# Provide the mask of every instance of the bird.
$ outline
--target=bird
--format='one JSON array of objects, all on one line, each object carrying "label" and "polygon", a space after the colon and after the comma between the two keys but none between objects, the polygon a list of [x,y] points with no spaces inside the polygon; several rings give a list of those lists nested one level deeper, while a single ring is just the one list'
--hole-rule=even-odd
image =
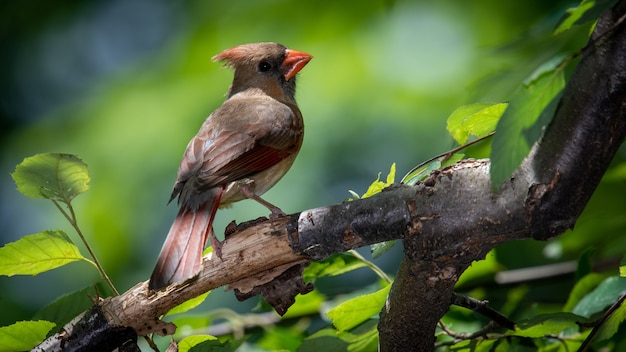
[{"label": "bird", "polygon": [[188,144],[182,158],[169,202],[178,197],[179,210],[166,238],[149,282],[149,290],[156,290],[194,277],[199,273],[202,262],[202,253],[209,237],[214,252],[220,259],[222,244],[215,235],[212,226],[217,210],[244,199],[253,199],[271,210],[270,219],[285,215],[281,209],[259,197],[277,183],[292,165],[302,145],[304,133],[303,119],[295,99],[296,75],[313,58],[309,54],[288,48],[281,44],[269,42],[238,45],[213,56],[213,61],[223,62],[224,66],[234,69],[234,77],[223,104],[209,115],[196,134]]}]

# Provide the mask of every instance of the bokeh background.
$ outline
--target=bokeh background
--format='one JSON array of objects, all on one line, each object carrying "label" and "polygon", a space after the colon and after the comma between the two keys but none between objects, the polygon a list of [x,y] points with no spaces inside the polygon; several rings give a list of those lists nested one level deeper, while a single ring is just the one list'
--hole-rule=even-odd
[{"label": "bokeh background", "polygon": [[[447,116],[457,107],[466,103],[507,101],[523,79],[545,60],[561,52],[569,53],[585,44],[588,27],[571,31],[554,38],[550,36],[564,9],[576,5],[576,1],[450,1],[289,1],[283,0],[178,1],[156,0],[67,1],[2,1],[0,11],[0,245],[46,229],[65,229],[71,236],[75,234],[49,201],[28,199],[17,192],[10,174],[23,158],[42,152],[75,153],[90,166],[91,190],[73,201],[80,224],[120,292],[148,278],[177,208],[166,204],[183,150],[207,115],[222,103],[233,73],[210,60],[212,56],[229,47],[249,42],[275,41],[315,56],[299,76],[297,98],[307,129],[303,148],[291,171],[265,197],[288,213],[340,202],[350,196],[348,189],[362,194],[380,171],[385,176],[394,161],[398,166],[397,180],[415,164],[454,146],[445,129]],[[77,263],[34,277],[0,277],[0,326],[28,318],[60,295],[92,285],[98,278],[97,272],[84,263]],[[267,210],[250,201],[243,201],[218,214],[215,227],[219,236],[230,220],[243,221],[266,215]],[[339,293],[376,281],[375,275],[361,270],[352,277],[321,283],[329,293]],[[257,303],[240,303],[221,289],[214,292],[200,310],[226,306],[243,313]],[[403,251],[398,245],[391,254],[375,262],[392,273]],[[521,256],[521,252],[509,251],[511,256]]]}]

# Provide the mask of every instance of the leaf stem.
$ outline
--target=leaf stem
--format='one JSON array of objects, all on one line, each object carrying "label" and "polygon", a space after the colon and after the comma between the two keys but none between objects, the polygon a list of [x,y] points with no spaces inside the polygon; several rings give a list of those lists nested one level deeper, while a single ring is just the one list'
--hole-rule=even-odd
[{"label": "leaf stem", "polygon": [[93,260],[98,271],[103,279],[114,293],[115,295],[119,295],[119,293],[106,273],[103,267],[97,258],[93,250],[86,239],[78,225],[77,222],[74,210],[69,201],[65,202],[69,211],[69,213],[61,207],[57,200],[53,199],[50,199],[72,226],[75,230],[83,242],[91,256]]},{"label": "leaf stem", "polygon": [[349,250],[348,253],[360,260],[362,262],[369,268],[373,271],[381,278],[388,283],[391,284],[393,281],[385,272],[373,263],[367,260],[355,250]]}]

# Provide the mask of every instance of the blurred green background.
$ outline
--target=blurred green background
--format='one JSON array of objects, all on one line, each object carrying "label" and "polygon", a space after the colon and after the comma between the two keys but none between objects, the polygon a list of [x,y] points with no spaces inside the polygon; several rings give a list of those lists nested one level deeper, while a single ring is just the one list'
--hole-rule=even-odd
[{"label": "blurred green background", "polygon": [[[74,200],[79,222],[120,292],[148,278],[177,208],[166,205],[184,147],[208,114],[221,104],[233,74],[210,60],[212,56],[229,47],[249,42],[274,41],[315,56],[299,76],[297,98],[306,123],[305,144],[291,171],[265,197],[288,213],[340,202],[349,196],[348,189],[362,194],[380,171],[385,175],[394,161],[398,166],[397,180],[415,164],[454,146],[445,129],[447,115],[465,103],[506,101],[521,81],[543,61],[561,52],[569,53],[584,45],[589,28],[579,28],[554,38],[549,36],[565,9],[578,3],[574,1],[360,1],[176,1],[156,0],[63,1],[4,1],[0,6],[0,195],[0,241],[1,245],[41,230],[62,228],[74,237],[74,233],[49,201],[27,199],[18,193],[9,174],[23,158],[42,152],[75,153],[89,165],[92,190]],[[96,271],[79,262],[35,277],[0,277],[0,326],[28,318],[59,295],[92,285],[98,278]],[[267,210],[247,200],[218,213],[215,227],[219,237],[230,220],[243,221],[267,215]],[[376,281],[375,274],[358,271],[353,277],[320,283],[330,292],[340,293]],[[256,302],[239,303],[220,289],[211,295],[204,308],[229,307],[241,312],[249,310]],[[393,274],[403,250],[397,245],[394,253],[375,261]],[[544,244],[528,243],[537,254],[537,262],[546,261],[541,253]],[[508,250],[512,260],[528,260],[523,251]]]}]

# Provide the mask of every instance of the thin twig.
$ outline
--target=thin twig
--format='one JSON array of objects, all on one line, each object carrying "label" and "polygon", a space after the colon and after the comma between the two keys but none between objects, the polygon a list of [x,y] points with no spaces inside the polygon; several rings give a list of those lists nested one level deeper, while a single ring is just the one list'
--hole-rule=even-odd
[{"label": "thin twig", "polygon": [[506,328],[510,330],[515,330],[515,322],[511,320],[507,317],[493,309],[489,307],[487,301],[481,301],[470,297],[464,296],[454,293],[453,295],[451,304],[452,304],[470,309],[490,319],[498,325]]},{"label": "thin twig", "polygon": [[356,251],[354,250],[349,250],[348,253],[349,253],[358,259],[385,281],[390,284],[394,281],[381,269],[373,263],[367,260]]},{"label": "thin twig", "polygon": [[612,304],[605,312],[600,319],[596,322],[594,327],[590,333],[580,346],[577,352],[581,352],[585,350],[604,323],[611,315],[615,311],[620,307],[626,298],[626,294],[622,294],[617,301]]},{"label": "thin twig", "polygon": [[[495,130],[486,135],[464,144],[445,152],[430,158],[422,162],[414,167],[408,172],[405,175],[401,180],[405,180],[410,174],[414,172],[418,169],[431,162],[440,158],[447,159],[454,154],[459,151],[479,142],[491,137],[495,134]],[[404,181],[400,182],[404,184]]]},{"label": "thin twig", "polygon": [[69,214],[65,211],[55,199],[50,199],[53,203],[59,210],[72,226],[79,236],[83,242],[91,256],[95,264],[97,269],[101,276],[116,296],[120,294],[119,293],[106,273],[103,267],[100,263],[95,254],[79,227],[77,223],[76,217],[73,208],[70,203],[69,200],[65,202],[70,212]]}]

